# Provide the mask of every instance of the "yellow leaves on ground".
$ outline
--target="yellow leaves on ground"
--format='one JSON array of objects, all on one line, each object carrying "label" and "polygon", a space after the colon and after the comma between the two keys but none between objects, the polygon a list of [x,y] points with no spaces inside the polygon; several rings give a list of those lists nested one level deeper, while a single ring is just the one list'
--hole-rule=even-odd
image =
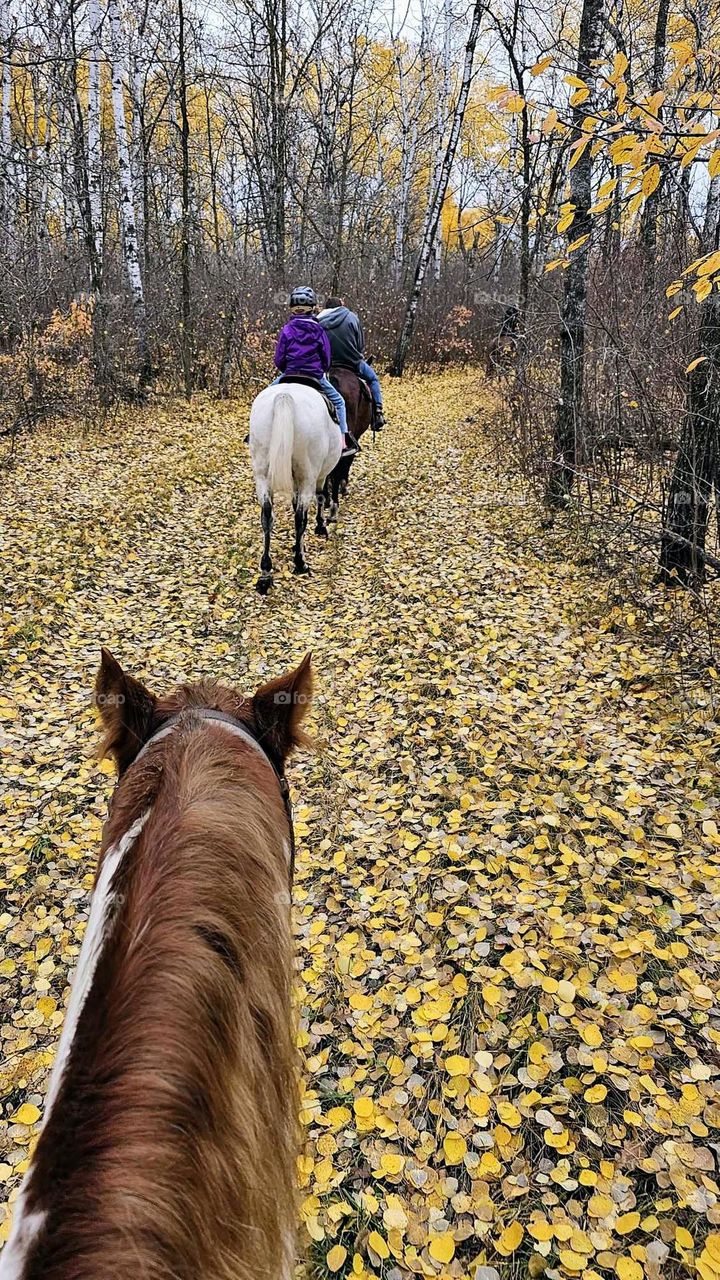
[{"label": "yellow leaves on ground", "polygon": [[311,729],[328,747],[291,763],[298,838],[294,912],[298,957],[297,998],[302,1069],[301,1276],[502,1280],[547,1274],[589,1280],[663,1280],[678,1273],[720,1280],[720,1180],[718,1176],[720,1009],[720,811],[716,728],[672,696],[672,669],[641,621],[604,627],[606,588],[557,531],[549,554],[539,555],[538,510],[484,447],[481,422],[496,407],[478,376],[472,372],[414,379],[388,387],[391,427],[360,455],[339,526],[327,544],[307,543],[313,578],[291,577],[291,515],[279,508],[272,546],[278,567],[276,593],[262,602],[252,590],[261,538],[246,450],[244,406],[168,404],[128,413],[107,432],[41,428],[18,446],[15,469],[4,477],[5,563],[11,565],[0,700],[0,880],[0,997],[4,1008],[0,1179],[13,1196],[37,1132],[46,1082],[79,949],[111,779],[87,757],[95,732],[88,699],[102,640],[156,688],[180,677],[218,676],[250,690],[312,648],[319,690]]},{"label": "yellow leaves on ground", "polygon": [[640,1224],[641,1216],[639,1212],[632,1212],[624,1214],[617,1218],[615,1225],[615,1230],[618,1235],[626,1235],[636,1230]]},{"label": "yellow leaves on ground", "polygon": [[448,1232],[440,1235],[431,1235],[429,1243],[429,1255],[435,1261],[441,1263],[449,1263],[453,1258],[455,1251],[455,1245],[452,1237]]},{"label": "yellow leaves on ground", "polygon": [[503,1256],[508,1256],[515,1252],[520,1246],[523,1240],[525,1232],[523,1227],[519,1222],[515,1221],[510,1225],[505,1227],[496,1243],[496,1250]]},{"label": "yellow leaves on ground", "polygon": [[368,1237],[368,1246],[377,1257],[382,1260],[386,1259],[391,1255],[386,1240],[376,1231],[371,1231]]},{"label": "yellow leaves on ground", "polygon": [[591,1047],[599,1047],[602,1043],[602,1033],[599,1027],[595,1024],[590,1023],[580,1027],[580,1035],[585,1044]]},{"label": "yellow leaves on ground", "polygon": [[329,1272],[334,1273],[338,1271],[343,1265],[347,1257],[347,1249],[341,1245],[335,1245],[327,1252],[325,1260]]},{"label": "yellow leaves on ground", "polygon": [[454,1133],[447,1133],[443,1140],[443,1148],[445,1156],[445,1161],[447,1165],[455,1165],[461,1163],[467,1152],[467,1144],[464,1138],[460,1134]]},{"label": "yellow leaves on ground", "polygon": [[21,1125],[29,1126],[33,1125],[40,1119],[41,1113],[39,1108],[33,1104],[29,1103],[24,1103],[18,1109],[13,1118],[14,1122]]},{"label": "yellow leaves on ground", "polygon": [[622,1256],[617,1260],[616,1267],[616,1272],[619,1280],[643,1280],[644,1276],[643,1268],[639,1262],[627,1256]]}]

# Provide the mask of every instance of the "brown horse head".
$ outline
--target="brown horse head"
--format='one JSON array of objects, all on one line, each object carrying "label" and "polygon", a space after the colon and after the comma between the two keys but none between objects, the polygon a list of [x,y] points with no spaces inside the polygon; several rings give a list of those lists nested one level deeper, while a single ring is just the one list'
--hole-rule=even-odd
[{"label": "brown horse head", "polygon": [[286,673],[258,689],[253,698],[247,698],[235,690],[211,680],[204,680],[194,684],[181,684],[164,697],[158,697],[124,670],[109,650],[103,647],[95,687],[95,699],[105,731],[100,754],[113,756],[121,777],[144,745],[162,726],[167,719],[189,708],[214,710],[229,716],[246,725],[258,739],[275,765],[281,769],[293,748],[310,742],[300,727],[312,698],[312,676],[309,653],[295,670]]}]

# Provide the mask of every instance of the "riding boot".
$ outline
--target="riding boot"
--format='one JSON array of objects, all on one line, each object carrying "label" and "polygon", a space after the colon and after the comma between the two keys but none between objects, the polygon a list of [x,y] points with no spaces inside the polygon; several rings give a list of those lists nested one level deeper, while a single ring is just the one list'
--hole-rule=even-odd
[{"label": "riding boot", "polygon": [[354,455],[358,452],[360,447],[358,442],[349,430],[345,434],[345,438],[343,451],[341,456],[345,457]]},{"label": "riding boot", "polygon": [[386,420],[382,406],[376,404],[374,407],[373,430],[377,432],[381,431],[386,424]]}]

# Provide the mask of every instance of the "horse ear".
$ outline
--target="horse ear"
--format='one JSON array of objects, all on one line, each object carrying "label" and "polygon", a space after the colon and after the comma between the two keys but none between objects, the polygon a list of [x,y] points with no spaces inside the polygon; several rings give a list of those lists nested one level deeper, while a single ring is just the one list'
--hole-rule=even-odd
[{"label": "horse ear", "polygon": [[253,715],[262,745],[283,764],[293,748],[302,745],[311,745],[311,739],[301,730],[301,724],[309,709],[312,697],[313,681],[311,666],[311,656],[308,652],[297,668],[260,687],[252,699]]},{"label": "horse ear", "polygon": [[100,751],[101,758],[108,755],[114,757],[120,776],[128,768],[148,737],[156,703],[156,697],[138,681],[125,672],[109,650],[101,648],[101,664],[95,681],[95,704],[100,714],[105,732]]}]

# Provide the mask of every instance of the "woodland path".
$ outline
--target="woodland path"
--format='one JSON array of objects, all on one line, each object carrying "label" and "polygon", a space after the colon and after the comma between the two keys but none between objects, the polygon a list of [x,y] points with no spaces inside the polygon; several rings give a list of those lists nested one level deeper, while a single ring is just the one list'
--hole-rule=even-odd
[{"label": "woodland path", "polygon": [[592,567],[574,563],[558,540],[538,538],[539,511],[495,461],[480,426],[491,397],[477,373],[410,379],[388,389],[391,427],[362,453],[337,533],[324,545],[307,536],[312,579],[292,578],[290,514],[281,515],[273,544],[278,586],[265,601],[253,592],[261,537],[244,438],[246,407],[173,402],[94,427],[42,431],[21,443],[13,470],[0,475],[5,588],[0,696],[0,1008],[3,1014],[0,1177],[8,1194],[16,1186],[37,1120],[62,1013],[66,978],[76,959],[112,772],[88,758],[95,733],[89,697],[101,642],[153,687],[209,674],[250,689],[312,649],[318,689],[312,730],[327,745],[291,764],[299,849],[295,894],[307,1144],[300,1163],[306,1275],[501,1277],[539,1275],[631,1279],[720,1274],[720,1193],[717,1182],[720,1060],[717,735],[682,707],[639,620],[609,606]]}]

